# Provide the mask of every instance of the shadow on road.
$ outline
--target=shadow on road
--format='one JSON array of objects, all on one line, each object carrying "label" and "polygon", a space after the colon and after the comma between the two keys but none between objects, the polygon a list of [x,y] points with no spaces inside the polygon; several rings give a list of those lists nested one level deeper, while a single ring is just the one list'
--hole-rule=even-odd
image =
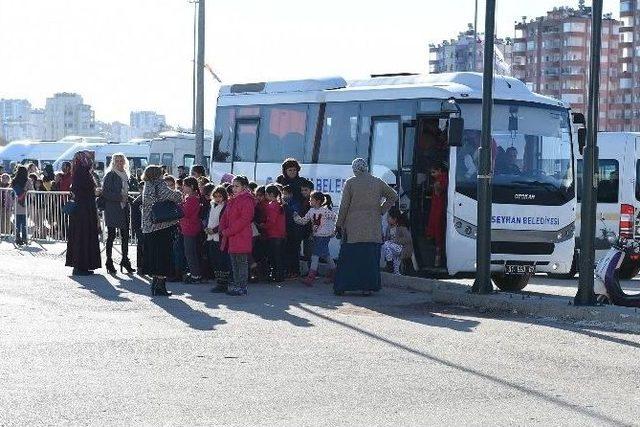
[{"label": "shadow on road", "polygon": [[[156,297],[152,297],[150,301],[167,312],[170,315],[186,324],[193,329],[204,331],[215,330],[216,326],[227,323],[226,321],[218,317],[213,316],[201,310],[195,309],[185,302],[178,298]],[[124,280],[119,277],[119,287],[125,289],[129,292],[140,295],[150,296],[150,283],[137,276],[130,276]],[[179,295],[181,291],[172,289],[175,295]]]},{"label": "shadow on road", "polygon": [[572,402],[522,385],[517,384],[506,379],[482,372],[476,369],[467,367],[410,347],[372,332],[367,331],[361,328],[330,317],[309,308],[301,307],[301,309],[310,314],[324,320],[344,327],[367,337],[428,360],[448,367],[483,379],[502,386],[507,387],[530,396],[563,408],[568,409],[602,423],[618,426],[626,426],[629,424],[622,421],[591,409],[582,407],[578,404]]},{"label": "shadow on road", "polygon": [[95,274],[90,276],[69,276],[73,281],[77,283],[83,288],[100,297],[106,300],[114,302],[130,302],[130,299],[122,296],[122,292],[111,284],[105,276],[99,274]]}]

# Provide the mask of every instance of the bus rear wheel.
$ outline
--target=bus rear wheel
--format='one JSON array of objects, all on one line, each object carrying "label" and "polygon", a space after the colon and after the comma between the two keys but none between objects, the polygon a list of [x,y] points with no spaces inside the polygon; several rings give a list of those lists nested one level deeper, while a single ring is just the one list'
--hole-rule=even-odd
[{"label": "bus rear wheel", "polygon": [[515,275],[508,275],[500,273],[495,273],[491,276],[496,285],[501,291],[510,292],[518,292],[525,288],[531,278],[531,274]]}]

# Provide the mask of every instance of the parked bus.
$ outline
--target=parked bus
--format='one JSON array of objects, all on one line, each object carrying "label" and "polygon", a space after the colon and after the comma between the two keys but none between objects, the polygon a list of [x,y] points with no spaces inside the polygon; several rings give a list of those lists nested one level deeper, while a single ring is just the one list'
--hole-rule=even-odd
[{"label": "parked bus", "polygon": [[[640,133],[630,132],[598,132],[598,138],[599,156],[597,174],[598,180],[598,189],[596,215],[596,232],[595,239],[596,261],[605,255],[611,246],[609,238],[618,235],[628,238],[640,240]],[[638,270],[635,266],[639,255],[631,255],[625,259],[619,270],[620,279],[625,280],[631,279],[638,274]],[[583,158],[576,146],[575,153],[577,165],[577,199],[579,204],[581,197],[582,185]],[[577,262],[578,258],[577,253],[572,268],[568,274],[562,275],[550,275],[558,278],[573,278],[577,272],[578,267]],[[580,229],[580,205],[578,205],[576,227],[576,250],[580,245],[579,233]]]},{"label": "parked bus", "polygon": [[[166,166],[168,173],[177,173],[177,166],[185,166],[188,171],[195,162],[195,134],[191,133],[171,131],[160,132],[159,138],[154,138],[150,144],[149,164],[156,164]],[[207,169],[210,163],[211,139],[205,136],[204,147],[204,164]]]},{"label": "parked bus", "polygon": [[[421,274],[474,272],[476,265],[476,230],[478,149],[480,145],[482,76],[476,73],[451,73],[425,76],[391,76],[348,82],[340,78],[231,85],[222,87],[218,98],[211,169],[214,176],[228,172],[245,175],[261,184],[271,182],[281,173],[280,164],[286,157],[295,157],[302,162],[302,175],[311,179],[318,190],[329,193],[338,205],[345,180],[352,175],[350,164],[356,156],[368,159],[372,173],[395,187],[400,195],[400,208],[408,212],[414,241],[416,267]],[[573,260],[576,205],[572,149],[573,143],[569,111],[562,102],[533,93],[518,79],[496,76],[494,84],[493,135],[492,275],[497,286],[504,290],[521,290],[535,271],[569,273]],[[431,200],[430,167],[443,161],[448,169],[449,186],[447,191],[445,271],[434,270],[435,244],[424,236]],[[464,129],[460,144],[448,144],[445,130],[452,116],[464,118]]]},{"label": "parked bus", "polygon": [[72,161],[74,156],[78,151],[87,150],[95,151],[96,171],[100,177],[103,175],[105,169],[109,164],[114,153],[122,153],[126,155],[129,161],[131,173],[143,170],[148,165],[149,149],[149,145],[144,143],[115,143],[111,144],[103,143],[80,143],[75,144],[62,154],[54,163],[54,170],[60,170],[61,166],[64,161]]}]

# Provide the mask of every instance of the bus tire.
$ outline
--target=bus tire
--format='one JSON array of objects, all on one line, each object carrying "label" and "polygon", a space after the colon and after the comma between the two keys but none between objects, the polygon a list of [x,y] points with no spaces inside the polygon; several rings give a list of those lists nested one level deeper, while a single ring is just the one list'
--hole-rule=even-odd
[{"label": "bus tire", "polygon": [[507,275],[500,273],[496,273],[491,276],[496,285],[501,291],[510,292],[518,292],[525,288],[531,278],[531,274],[515,275]]},{"label": "bus tire", "polygon": [[625,257],[620,267],[618,272],[618,276],[620,280],[630,280],[634,278],[640,271],[640,263],[631,260],[630,257]]},{"label": "bus tire", "polygon": [[565,280],[574,278],[577,273],[577,268],[576,257],[574,257],[571,267],[570,271],[567,273],[563,274],[547,273],[547,276],[553,279],[558,279]]}]

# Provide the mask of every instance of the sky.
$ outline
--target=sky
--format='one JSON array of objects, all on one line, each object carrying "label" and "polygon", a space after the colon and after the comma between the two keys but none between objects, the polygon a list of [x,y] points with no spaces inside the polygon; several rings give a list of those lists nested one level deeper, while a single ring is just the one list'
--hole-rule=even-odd
[{"label": "sky", "polygon": [[[94,108],[97,120],[128,122],[130,110],[153,110],[166,115],[169,124],[190,127],[192,118],[193,4],[185,0],[0,0],[0,98],[27,98],[36,107],[43,107],[46,99],[56,92],[77,92]],[[346,78],[364,77],[375,73],[428,72],[428,44],[455,37],[474,18],[474,0],[326,0],[315,2],[300,0],[206,0],[206,63],[210,64],[225,84],[230,83],[330,76],[340,75]],[[523,16],[536,17],[561,4],[577,6],[577,0],[568,0],[562,3],[557,0],[497,0],[496,31],[499,36],[513,36],[513,24]],[[212,127],[218,84],[207,72],[205,76],[205,118],[207,129]],[[619,17],[619,0],[604,0],[604,11]],[[483,28],[485,0],[479,0],[479,31]]]}]

